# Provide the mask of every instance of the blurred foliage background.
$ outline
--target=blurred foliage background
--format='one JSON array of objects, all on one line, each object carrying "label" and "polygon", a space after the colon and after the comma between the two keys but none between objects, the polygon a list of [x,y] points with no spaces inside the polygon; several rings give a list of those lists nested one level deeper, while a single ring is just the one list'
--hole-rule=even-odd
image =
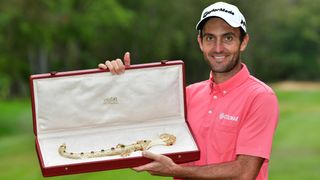
[{"label": "blurred foliage background", "polygon": [[[63,71],[79,69],[96,68],[98,63],[103,62],[107,59],[121,58],[126,51],[131,51],[133,63],[139,63],[157,61],[164,59],[183,59],[187,67],[187,77],[188,83],[199,81],[208,77],[208,68],[204,62],[196,41],[197,32],[195,26],[200,16],[202,9],[216,1],[208,0],[160,0],[137,0],[133,1],[121,0],[88,1],[84,0],[12,0],[8,1],[0,0],[0,97],[5,98],[28,95],[28,78],[30,74],[43,73],[50,71]],[[319,72],[320,66],[320,18],[319,14],[320,4],[318,0],[240,0],[227,0],[239,7],[246,18],[251,39],[248,49],[241,57],[248,65],[254,75],[263,80],[268,82],[284,80],[320,80]]]},{"label": "blurred foliage background", "polygon": [[[29,98],[29,76],[33,74],[44,73],[52,71],[64,71],[96,68],[97,64],[109,59],[121,58],[125,52],[130,51],[133,64],[152,62],[164,59],[182,59],[186,64],[186,75],[188,84],[209,78],[209,70],[204,61],[196,40],[197,32],[195,26],[203,9],[216,1],[210,0],[102,0],[98,1],[76,0],[0,0],[0,158],[2,162],[0,168],[8,170],[0,172],[0,179],[42,179],[34,148],[34,139],[32,128],[31,108]],[[248,48],[242,56],[243,61],[247,64],[252,74],[268,83],[283,81],[306,81],[319,82],[320,58],[320,0],[225,0],[228,2],[237,5],[246,18],[250,41]],[[320,147],[317,132],[319,127],[320,88],[305,91],[304,84],[299,84],[299,89],[290,92],[275,88],[278,95],[281,109],[279,127],[275,138],[270,173],[271,179],[315,179],[320,178],[319,159]],[[97,179],[106,178],[115,179],[119,178],[134,179],[163,179],[158,177],[152,177],[147,174],[138,174],[125,169],[117,171],[104,172],[62,177],[56,179]]]}]

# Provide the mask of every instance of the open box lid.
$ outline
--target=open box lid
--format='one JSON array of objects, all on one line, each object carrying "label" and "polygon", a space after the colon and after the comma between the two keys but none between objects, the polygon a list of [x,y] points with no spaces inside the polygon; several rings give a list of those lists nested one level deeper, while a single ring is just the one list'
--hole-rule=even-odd
[{"label": "open box lid", "polygon": [[173,118],[185,121],[185,115],[184,80],[183,73],[184,69],[182,61],[173,61],[165,63],[156,63],[137,65],[129,67],[123,75],[113,75],[101,69],[76,71],[36,75],[30,77],[34,126],[34,132],[36,136],[40,136],[63,131],[69,131],[75,129],[84,129],[105,126],[111,127],[126,126],[153,123],[158,123],[161,118],[162,124],[164,120]]}]

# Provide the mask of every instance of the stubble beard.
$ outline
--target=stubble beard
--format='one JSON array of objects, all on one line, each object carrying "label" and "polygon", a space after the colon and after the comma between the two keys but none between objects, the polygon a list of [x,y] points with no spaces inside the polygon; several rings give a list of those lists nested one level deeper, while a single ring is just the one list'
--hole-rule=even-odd
[{"label": "stubble beard", "polygon": [[232,58],[231,61],[229,61],[226,65],[221,67],[217,67],[212,63],[208,57],[204,55],[204,58],[206,62],[207,62],[210,67],[212,72],[215,73],[227,73],[235,69],[235,68],[239,63],[240,65],[240,53],[239,53],[235,56],[237,57]]}]

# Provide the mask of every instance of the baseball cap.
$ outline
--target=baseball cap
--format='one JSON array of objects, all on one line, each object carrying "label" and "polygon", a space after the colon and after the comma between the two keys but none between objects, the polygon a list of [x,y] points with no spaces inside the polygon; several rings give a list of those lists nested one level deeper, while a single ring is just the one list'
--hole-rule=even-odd
[{"label": "baseball cap", "polygon": [[221,18],[229,24],[230,26],[235,27],[241,27],[246,33],[246,22],[244,17],[237,7],[233,5],[223,2],[218,2],[209,6],[204,9],[201,15],[200,21],[197,23],[196,28],[198,30],[200,30],[203,26],[207,19],[211,18],[212,17],[217,17]]}]

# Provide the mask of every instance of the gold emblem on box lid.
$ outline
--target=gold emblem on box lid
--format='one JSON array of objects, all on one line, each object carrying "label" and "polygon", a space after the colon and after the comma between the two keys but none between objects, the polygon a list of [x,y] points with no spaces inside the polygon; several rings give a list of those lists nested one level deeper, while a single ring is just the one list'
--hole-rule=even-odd
[{"label": "gold emblem on box lid", "polygon": [[119,104],[118,99],[118,97],[106,97],[105,99],[104,97],[103,104]]}]

